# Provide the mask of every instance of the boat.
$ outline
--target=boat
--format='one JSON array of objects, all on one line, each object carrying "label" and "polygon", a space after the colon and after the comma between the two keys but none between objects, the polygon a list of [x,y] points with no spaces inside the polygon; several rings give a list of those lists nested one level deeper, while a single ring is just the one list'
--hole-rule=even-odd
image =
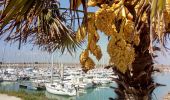
[{"label": "boat", "polygon": [[9,74],[4,75],[2,76],[3,80],[3,81],[12,82],[16,82],[17,80],[17,76]]},{"label": "boat", "polygon": [[45,90],[46,89],[45,84],[45,83],[49,83],[49,81],[41,79],[35,79],[37,80],[33,80],[32,83],[32,89],[37,90]]},{"label": "boat", "polygon": [[3,79],[0,75],[0,83],[3,82]]},{"label": "boat", "polygon": [[25,75],[21,76],[18,76],[18,79],[16,80],[25,81],[29,81],[30,79],[30,77]]},{"label": "boat", "polygon": [[26,84],[20,83],[19,86],[20,88],[27,89],[28,86]]},{"label": "boat", "polygon": [[77,95],[76,94],[76,88],[75,90],[74,86],[70,86],[65,84],[59,83],[47,83],[45,84],[46,90],[50,93],[60,95],[73,96]]},{"label": "boat", "polygon": [[50,83],[46,83],[45,85],[47,93],[48,92],[54,94],[60,95],[75,96],[77,94],[76,87],[75,89],[74,85],[68,85],[63,83],[62,80],[62,79],[58,82],[53,82],[53,53],[52,55],[52,59],[51,74],[51,82]]}]

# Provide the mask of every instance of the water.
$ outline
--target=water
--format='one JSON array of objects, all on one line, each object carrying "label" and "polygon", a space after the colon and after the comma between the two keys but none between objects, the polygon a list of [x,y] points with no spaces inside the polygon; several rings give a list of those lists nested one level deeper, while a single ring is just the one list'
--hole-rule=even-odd
[{"label": "water", "polygon": [[108,100],[109,97],[114,97],[112,98],[116,97],[116,95],[113,91],[113,90],[107,87],[103,87],[101,88],[100,86],[99,88],[91,89],[87,89],[86,91],[87,93],[78,94],[80,95],[76,97],[70,97],[64,96],[66,97],[54,95],[47,92],[45,92],[45,95],[49,98],[51,98],[59,100]]},{"label": "water", "polygon": [[157,88],[154,90],[154,94],[153,95],[155,94],[156,96],[155,98],[155,95],[153,100],[163,100],[163,98],[166,94],[167,95],[168,92],[170,92],[170,73],[162,73],[160,74],[159,74],[155,76],[154,77],[155,81],[158,83],[166,85],[167,86],[161,86]]},{"label": "water", "polygon": [[[78,96],[72,97],[64,96],[54,95],[49,93],[45,91],[43,91],[45,95],[49,98],[55,99],[58,100],[108,100],[109,97],[115,98],[116,96],[116,94],[115,94],[113,89],[112,89],[108,87],[111,85],[107,85],[108,86],[95,88],[93,89],[88,89],[81,92],[83,93],[79,93]],[[163,98],[169,91],[170,93],[170,73],[162,73],[160,74],[156,74],[154,77],[155,81],[162,84],[164,84],[167,86],[162,86],[155,89],[154,92],[153,96],[153,100],[163,100]],[[0,84],[0,89],[3,90],[15,90],[15,91],[19,90],[19,83],[15,82],[12,83],[8,82],[4,82]],[[29,89],[24,90],[28,92],[32,92],[36,93],[40,91],[37,91]],[[111,84],[112,86],[116,86],[116,84],[114,83],[112,84]]]}]

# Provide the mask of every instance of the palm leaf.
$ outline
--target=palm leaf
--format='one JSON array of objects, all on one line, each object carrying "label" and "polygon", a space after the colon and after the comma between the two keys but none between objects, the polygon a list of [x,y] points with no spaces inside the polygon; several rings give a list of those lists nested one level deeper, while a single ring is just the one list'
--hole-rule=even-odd
[{"label": "palm leaf", "polygon": [[4,4],[3,2],[4,7],[1,11],[0,24],[0,37],[3,37],[4,40],[9,41],[15,41],[13,42],[19,41],[20,43],[19,44],[23,43],[27,43],[27,41],[39,46],[39,48],[52,52],[56,50],[60,50],[63,53],[66,48],[69,52],[74,52],[79,44],[76,40],[74,31],[71,30],[73,29],[68,28],[65,22],[65,17],[61,15],[61,13],[59,10],[59,4],[60,3],[55,0],[8,0],[8,2],[5,1],[7,0],[3,0]]},{"label": "palm leaf", "polygon": [[70,3],[70,8],[73,10],[75,10],[81,5],[82,1],[80,0],[71,0]]}]

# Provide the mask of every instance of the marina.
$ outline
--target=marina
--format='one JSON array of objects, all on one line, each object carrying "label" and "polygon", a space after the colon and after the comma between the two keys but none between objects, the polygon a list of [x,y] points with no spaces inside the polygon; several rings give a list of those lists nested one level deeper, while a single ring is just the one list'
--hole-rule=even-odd
[{"label": "marina", "polygon": [[[5,90],[16,91],[23,90],[27,92],[40,93],[42,92],[46,97],[50,99],[63,100],[106,100],[111,97],[115,99],[117,95],[111,87],[117,87],[116,83],[111,79],[118,77],[113,73],[111,69],[106,69],[105,70],[103,66],[100,66],[86,73],[82,71],[80,66],[75,66],[74,64],[70,65],[60,63],[58,64],[54,64],[52,69],[51,64],[49,64],[49,67],[1,67],[1,71],[0,76],[1,74],[0,90]],[[170,75],[168,71],[167,71],[163,73],[155,73],[154,78],[156,80],[162,84],[166,83],[164,87],[157,87],[159,88],[154,91],[154,93],[157,97],[154,98],[160,98],[157,100],[163,100],[162,98],[170,91],[170,87],[166,78],[169,74]],[[160,91],[164,91],[160,93],[157,92]]]},{"label": "marina", "polygon": [[[1,71],[0,76],[2,77],[2,88],[0,89],[4,89],[3,84],[12,84],[13,87],[12,90],[19,91],[17,90],[23,89],[31,91],[44,91],[48,98],[48,94],[59,95],[60,97],[64,96],[74,98],[80,95],[88,93],[90,92],[85,90],[96,91],[95,89],[99,89],[99,87],[103,87],[104,86],[105,88],[101,88],[101,90],[110,87],[110,84],[113,84],[112,78],[117,77],[112,71],[112,70],[105,69],[102,67],[97,68],[88,72],[89,73],[84,73],[80,67],[74,65],[70,66],[64,66],[66,65],[60,63],[57,67],[53,64],[49,65],[49,67],[15,67],[8,67],[1,67]],[[7,90],[10,90],[11,88],[8,87]],[[114,77],[109,77],[112,76]]]},{"label": "marina", "polygon": [[0,85],[0,100],[170,100],[170,63],[169,59],[170,41],[170,0],[0,0]]}]

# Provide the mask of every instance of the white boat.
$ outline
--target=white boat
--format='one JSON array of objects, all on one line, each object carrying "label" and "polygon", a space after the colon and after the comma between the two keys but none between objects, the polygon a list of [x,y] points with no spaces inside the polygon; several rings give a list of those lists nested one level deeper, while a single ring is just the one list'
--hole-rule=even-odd
[{"label": "white boat", "polygon": [[8,74],[9,75],[3,75],[5,74],[2,75],[3,81],[13,82],[17,81],[17,76]]},{"label": "white boat", "polygon": [[74,96],[76,95],[76,88],[75,90],[74,86],[69,86],[65,84],[55,83],[47,83],[46,85],[45,83],[46,90],[50,93],[60,95]]},{"label": "white boat", "polygon": [[105,77],[100,76],[96,77],[93,79],[95,83],[106,84],[111,83],[111,79],[106,77]]},{"label": "white boat", "polygon": [[5,74],[17,75],[16,74],[16,69],[12,68],[7,68],[4,73]]},{"label": "white boat", "polygon": [[80,89],[85,89],[92,88],[94,86],[93,83],[89,82],[91,83],[81,83],[78,85]]},{"label": "white boat", "polygon": [[77,94],[76,89],[72,84],[71,86],[63,83],[62,82],[61,80],[59,84],[58,82],[53,82],[53,53],[52,56],[52,60],[51,75],[51,83],[46,83],[45,85],[47,93],[48,92],[54,94],[60,95],[75,96]]},{"label": "white boat", "polygon": [[45,83],[50,83],[50,81],[42,79],[35,79],[37,80],[33,80],[32,83],[32,88],[35,90],[45,90],[46,86],[45,88]]}]

